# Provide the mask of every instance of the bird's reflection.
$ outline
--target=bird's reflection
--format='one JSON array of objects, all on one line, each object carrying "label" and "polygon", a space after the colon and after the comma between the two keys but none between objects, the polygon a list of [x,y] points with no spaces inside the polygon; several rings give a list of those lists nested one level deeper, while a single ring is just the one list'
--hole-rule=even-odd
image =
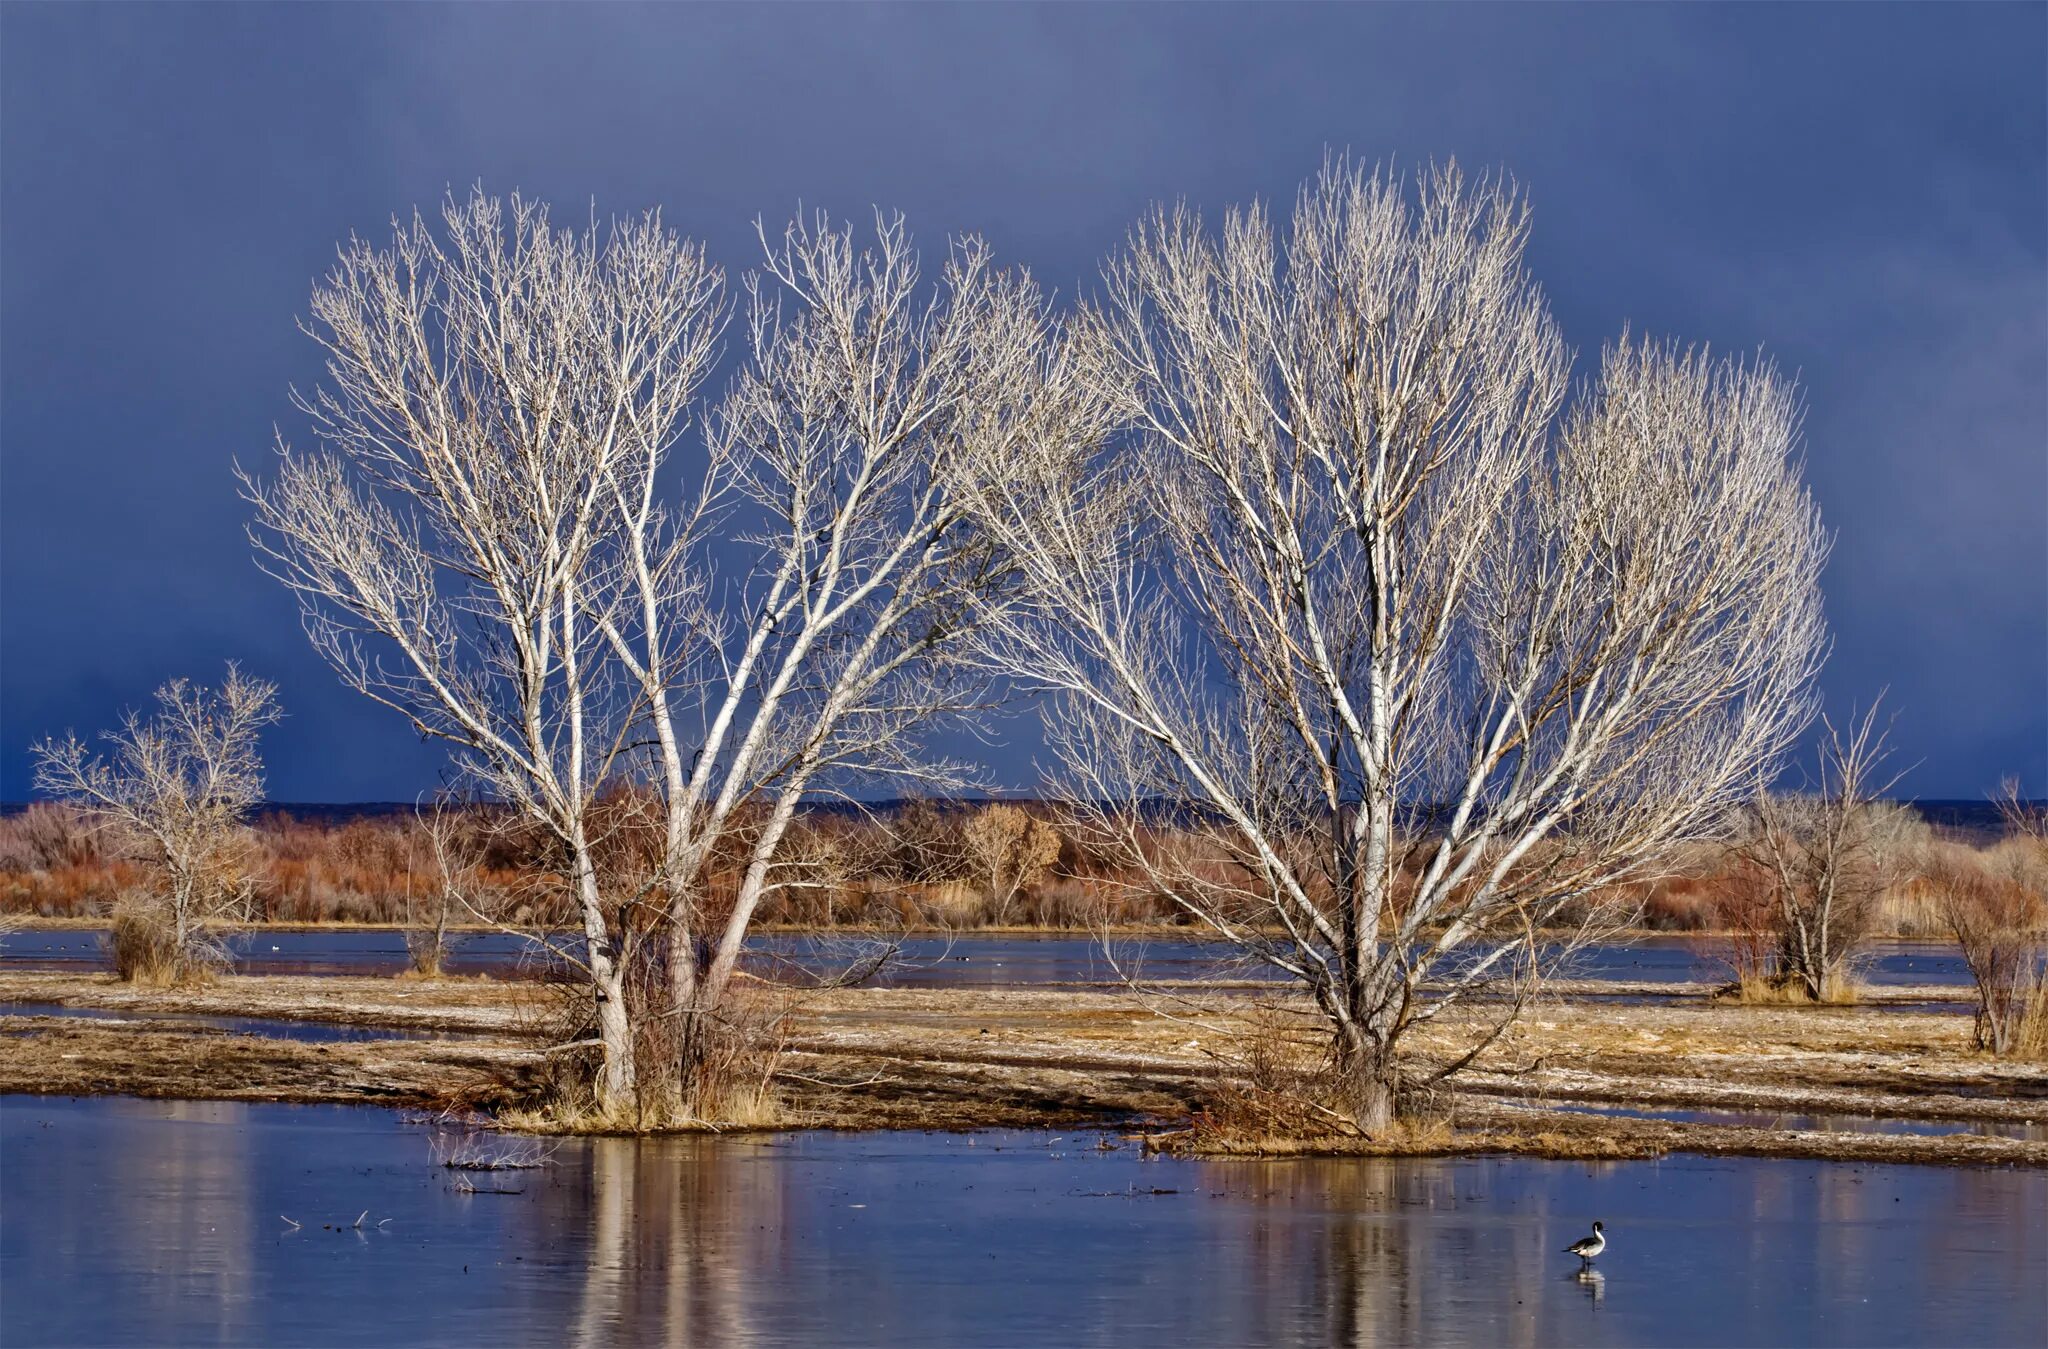
[{"label": "bird's reflection", "polygon": [[1606,1280],[1604,1274],[1595,1268],[1588,1266],[1574,1272],[1567,1277],[1582,1288],[1591,1302],[1597,1306],[1603,1300]]}]

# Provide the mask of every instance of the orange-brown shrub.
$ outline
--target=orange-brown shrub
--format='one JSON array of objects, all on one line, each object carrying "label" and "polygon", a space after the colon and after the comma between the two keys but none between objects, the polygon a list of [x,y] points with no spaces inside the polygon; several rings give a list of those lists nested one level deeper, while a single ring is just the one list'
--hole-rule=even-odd
[{"label": "orange-brown shrub", "polygon": [[[809,812],[790,834],[788,883],[766,896],[759,916],[769,925],[862,927],[977,926],[989,919],[957,886],[970,878],[959,833],[974,805],[917,801],[869,813]],[[252,879],[251,912],[259,921],[404,923],[437,883],[434,859],[418,821],[406,811],[333,820],[270,811],[253,822],[260,853]],[[0,820],[0,911],[58,917],[103,917],[142,879],[134,867],[103,856],[92,835],[65,808],[40,804]],[[1060,856],[1042,879],[1019,894],[1012,920],[1043,927],[1174,925],[1187,921],[1173,901],[1118,865],[1112,842],[1092,837],[1041,802],[1028,807],[1055,823],[1062,836]],[[1761,909],[1754,867],[1729,848],[1700,844],[1683,855],[1661,876],[1618,897],[1640,907],[1642,924],[1655,930],[1720,933],[1760,939],[1773,920]],[[552,883],[537,834],[496,819],[481,836],[474,879],[495,913],[512,922],[552,922],[568,917],[568,904]],[[1923,868],[1907,868],[1877,904],[1879,932],[1947,936],[1937,884]],[[1139,845],[1192,876],[1243,883],[1231,860],[1195,831],[1162,824],[1144,829]],[[714,860],[706,881],[705,918],[715,922],[730,909],[755,825],[745,819]],[[647,799],[622,791],[605,798],[607,848],[645,851],[654,832]],[[1982,839],[1942,844],[1989,858],[2006,845]]]}]

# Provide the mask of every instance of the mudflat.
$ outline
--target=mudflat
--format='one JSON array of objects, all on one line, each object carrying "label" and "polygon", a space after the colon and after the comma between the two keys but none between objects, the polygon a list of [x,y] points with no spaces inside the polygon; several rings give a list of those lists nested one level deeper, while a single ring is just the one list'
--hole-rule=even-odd
[{"label": "mudflat", "polygon": [[[1997,1060],[1974,1051],[1968,1015],[1892,1004],[1848,1006],[1733,1006],[1701,994],[1638,1002],[1569,992],[1535,1007],[1442,1095],[1444,1127],[1390,1146],[1362,1140],[1311,1140],[1308,1151],[1453,1153],[1503,1151],[1553,1156],[1644,1156],[1676,1151],[1798,1157],[2048,1166],[2048,1065]],[[138,987],[95,972],[0,971],[0,1092],[383,1104],[428,1108],[490,1108],[512,1102],[547,1050],[539,989],[518,979],[228,975],[191,987]],[[788,1016],[776,1081],[781,1127],[928,1128],[1116,1126],[1171,1139],[1220,1082],[1232,1077],[1257,1004],[1240,993],[1178,986],[1166,1002],[1118,990],[999,988],[764,990]],[[1418,1062],[1452,1054],[1487,1008],[1450,1011],[1413,1038]]]}]

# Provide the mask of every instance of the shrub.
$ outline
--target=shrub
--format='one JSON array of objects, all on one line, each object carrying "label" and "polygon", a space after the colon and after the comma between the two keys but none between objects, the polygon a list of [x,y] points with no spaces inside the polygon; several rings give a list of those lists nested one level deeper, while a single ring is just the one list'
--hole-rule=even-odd
[{"label": "shrub", "polygon": [[160,902],[140,896],[123,899],[114,909],[106,941],[115,972],[122,980],[158,986],[207,978],[225,962],[225,952],[213,944],[191,935],[181,948],[172,919]]},{"label": "shrub", "polygon": [[2048,908],[2041,891],[2028,883],[2030,857],[2024,853],[2006,856],[2004,866],[1994,866],[1964,850],[1951,848],[1939,853],[1930,869],[1937,883],[1941,909],[1972,976],[1978,999],[1974,1035],[1979,1048],[1998,1055],[2031,1058],[2048,1057],[2048,971],[2044,971],[2044,954],[2048,954]]}]

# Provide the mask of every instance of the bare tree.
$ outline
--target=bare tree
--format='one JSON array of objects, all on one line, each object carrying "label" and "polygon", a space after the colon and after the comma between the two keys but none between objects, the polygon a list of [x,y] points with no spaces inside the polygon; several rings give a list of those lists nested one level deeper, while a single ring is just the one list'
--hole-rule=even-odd
[{"label": "bare tree", "polygon": [[[599,1111],[694,1109],[691,1084],[799,800],[869,773],[951,782],[952,770],[917,757],[916,732],[979,696],[948,655],[1008,574],[965,522],[954,484],[967,457],[1002,456],[1061,395],[1045,305],[1028,278],[999,273],[978,241],[958,245],[929,297],[901,221],[879,218],[872,247],[817,220],[764,240],[765,275],[747,279],[749,357],[704,432],[701,467],[674,503],[664,467],[686,433],[725,318],[722,276],[653,217],[557,235],[540,206],[514,199],[509,212],[481,192],[447,205],[439,235],[417,216],[385,251],[354,241],[315,298],[309,331],[329,350],[329,386],[300,401],[326,452],[282,455],[273,482],[247,481],[259,546],[274,573],[302,597],[315,642],[352,685],[451,745],[480,790],[547,829],[580,914],[602,1065],[594,1088]],[[605,818],[638,831],[644,812],[598,812],[599,792],[624,781],[653,801],[654,843],[626,848],[598,835]],[[708,870],[735,839],[746,843],[735,899],[713,906]]]},{"label": "bare tree", "polygon": [[1982,854],[1951,846],[1929,850],[1928,872],[1942,916],[1957,941],[1978,993],[1975,1036],[1978,1047],[1996,1055],[2048,1056],[2048,813],[2022,795],[2018,779],[2006,779],[1995,800],[2006,829],[2006,838]]},{"label": "bare tree", "polygon": [[170,977],[183,978],[205,964],[208,926],[234,913],[246,898],[247,814],[263,800],[263,770],[257,747],[260,732],[280,718],[273,685],[246,675],[231,663],[218,691],[175,680],[157,690],[155,717],[127,712],[120,730],[103,735],[108,753],[97,755],[73,734],[34,745],[36,789],[74,806],[116,851],[141,861],[153,874],[149,918],[166,933]]},{"label": "bare tree", "polygon": [[961,835],[987,893],[990,917],[998,924],[1009,923],[1018,894],[1033,885],[1058,858],[1063,843],[1056,829],[1017,805],[996,802],[980,809],[966,822]]},{"label": "bare tree", "polygon": [[657,516],[650,466],[679,433],[712,356],[720,323],[721,277],[649,214],[606,231],[554,233],[543,207],[515,198],[509,209],[480,193],[445,204],[440,235],[417,213],[385,250],[353,238],[314,297],[306,331],[327,350],[327,386],[297,400],[325,450],[301,455],[280,444],[276,478],[244,481],[257,515],[252,536],[268,569],[300,596],[312,641],[354,689],[403,713],[422,735],[447,742],[478,789],[544,829],[579,916],[602,1064],[595,1078],[599,1109],[611,1112],[631,1098],[634,1068],[622,964],[627,914],[598,878],[590,819],[598,790],[618,771],[642,711],[639,696],[607,667],[605,624],[624,600],[613,577],[644,541],[618,504],[621,485],[645,477],[643,515]]},{"label": "bare tree", "polygon": [[1979,996],[1974,1026],[1978,1048],[2003,1056],[2015,1052],[2030,1016],[2039,1016],[2044,994],[2044,958],[2048,958],[2048,897],[2041,884],[2044,868],[2037,863],[2030,876],[2025,868],[1988,866],[1975,857],[1949,855],[1938,858],[1931,869],[1940,911],[1960,948]]},{"label": "bare tree", "polygon": [[[1436,170],[1411,195],[1401,182],[1337,161],[1303,189],[1284,239],[1262,206],[1230,213],[1219,238],[1183,209],[1154,214],[1106,268],[1102,298],[1075,321],[1073,355],[1118,433],[1042,437],[984,475],[984,526],[1024,567],[1024,597],[996,615],[993,660],[1057,702],[1050,720],[1069,798],[1155,887],[1214,933],[1305,982],[1327,1026],[1355,1120],[1382,1129],[1394,1115],[1403,1035],[1482,988],[1507,989],[1502,1013],[1470,1052],[1499,1032],[1559,950],[1600,922],[1599,896],[1652,864],[1668,843],[1717,828],[1810,716],[1807,690],[1824,645],[1816,581],[1825,542],[1793,461],[1798,415],[1793,389],[1769,369],[1626,339],[1606,353],[1597,382],[1566,411],[1568,355],[1522,262],[1527,207],[1507,186]],[[1231,864],[1192,866],[1145,844],[1147,820],[1181,819]]]},{"label": "bare tree", "polygon": [[1875,901],[1900,874],[1904,839],[1914,820],[1906,808],[1877,800],[1890,783],[1877,778],[1889,753],[1874,707],[1842,730],[1826,720],[1818,749],[1819,779],[1812,794],[1774,794],[1763,785],[1755,792],[1752,827],[1741,849],[1763,875],[1778,932],[1776,974],[1816,1002],[1841,995],[1848,965],[1867,936]]},{"label": "bare tree", "polygon": [[[663,607],[651,601],[636,609],[637,631],[619,635],[619,662],[647,691],[669,817],[663,878],[669,897],[671,1009],[687,1026],[681,1049],[686,1079],[714,1028],[752,916],[776,880],[775,857],[805,795],[884,777],[925,789],[961,786],[961,767],[921,756],[919,734],[936,720],[976,706],[982,686],[958,655],[962,639],[1013,584],[1007,562],[971,529],[959,488],[973,465],[1010,456],[1070,404],[1071,371],[1052,356],[1050,309],[1029,277],[998,271],[980,240],[957,243],[930,294],[923,294],[920,263],[900,218],[878,217],[870,245],[819,217],[763,237],[764,274],[748,279],[749,360],[710,425],[706,500],[731,492],[746,505],[754,556],[738,621],[702,616],[703,639],[687,675],[672,675]],[[760,811],[733,904],[723,915],[707,912],[704,867],[748,806]],[[687,716],[698,732],[693,747],[677,729]],[[658,594],[661,582],[635,577],[642,595]]]},{"label": "bare tree", "polygon": [[408,853],[416,856],[421,846],[426,851],[422,893],[414,895],[409,871],[405,939],[413,970],[421,975],[440,975],[453,949],[449,930],[451,919],[475,918],[485,912],[482,888],[478,883],[479,858],[497,820],[486,805],[438,799],[429,806],[416,809]]},{"label": "bare tree", "polygon": [[2042,850],[2048,849],[2048,808],[2024,795],[2020,780],[2016,777],[2006,777],[2001,781],[1994,803],[2009,838],[2017,840],[2021,843],[2021,856],[2038,860]]}]

